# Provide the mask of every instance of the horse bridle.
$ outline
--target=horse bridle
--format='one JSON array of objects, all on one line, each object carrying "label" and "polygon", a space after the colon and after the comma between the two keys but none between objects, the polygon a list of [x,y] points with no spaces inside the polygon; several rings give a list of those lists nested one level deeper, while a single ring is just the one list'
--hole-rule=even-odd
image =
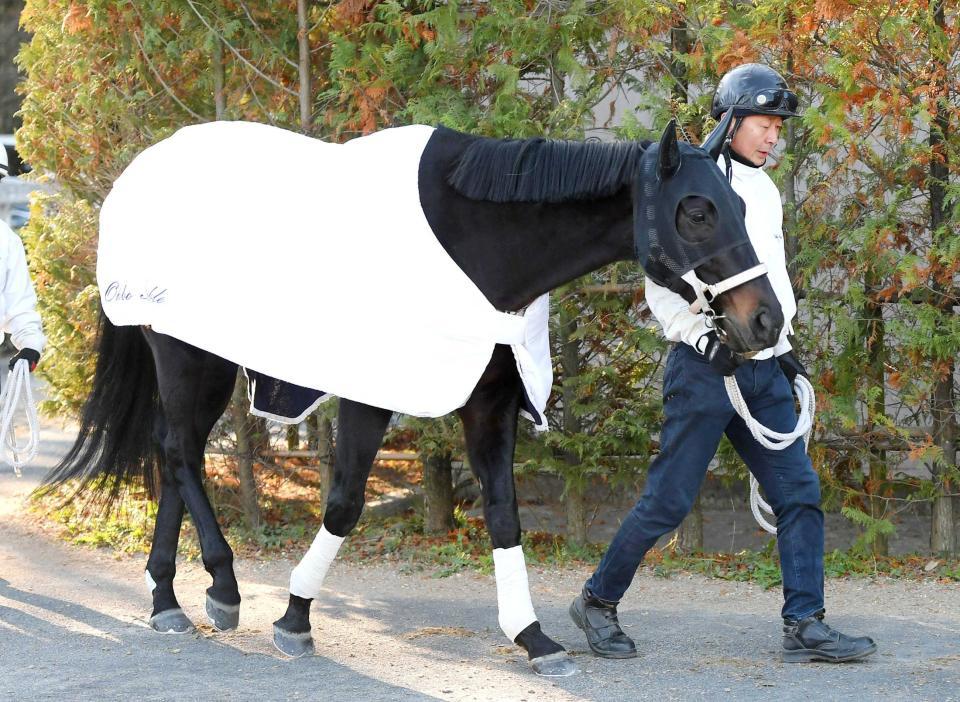
[{"label": "horse bridle", "polygon": [[722,294],[751,280],[758,278],[768,272],[766,264],[760,263],[752,267],[714,284],[706,284],[698,278],[694,270],[689,271],[680,277],[693,290],[695,299],[689,304],[689,309],[692,314],[703,314],[708,327],[715,330],[722,341],[726,340],[726,333],[721,326],[717,325],[716,321],[725,317],[712,308],[711,304]]}]

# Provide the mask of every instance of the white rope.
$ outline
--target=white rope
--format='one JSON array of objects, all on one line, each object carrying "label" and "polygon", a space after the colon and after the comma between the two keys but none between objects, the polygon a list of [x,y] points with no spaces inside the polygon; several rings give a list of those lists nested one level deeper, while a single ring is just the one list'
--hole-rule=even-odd
[{"label": "white rope", "polygon": [[[0,460],[12,467],[17,477],[21,477],[21,468],[28,463],[36,456],[39,445],[39,422],[30,381],[29,361],[21,358],[9,373],[0,395],[0,435],[2,442],[0,449]],[[29,435],[26,445],[17,446],[14,419],[21,396],[23,396],[23,405]]]},{"label": "white rope", "polygon": [[[726,376],[724,380],[729,399],[738,415],[744,420],[752,435],[761,445],[772,450],[783,450],[792,445],[797,438],[803,436],[805,451],[808,446],[812,431],[815,412],[815,394],[812,385],[807,378],[798,374],[795,379],[794,385],[800,404],[801,411],[796,428],[792,432],[780,433],[765,427],[752,417],[734,376]],[[760,497],[758,481],[751,473],[750,478],[750,502],[751,510],[758,524],[769,533],[777,534],[776,526],[768,523],[761,510],[773,516],[773,509]]]}]

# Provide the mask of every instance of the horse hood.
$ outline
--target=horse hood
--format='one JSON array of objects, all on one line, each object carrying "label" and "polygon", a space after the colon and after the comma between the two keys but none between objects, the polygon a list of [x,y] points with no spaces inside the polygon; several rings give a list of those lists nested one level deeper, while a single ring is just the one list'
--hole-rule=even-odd
[{"label": "horse hood", "polygon": [[[640,182],[636,190],[635,213],[635,242],[638,259],[648,276],[658,284],[674,291],[683,284],[681,277],[702,263],[726,251],[750,243],[738,199],[730,185],[705,151],[674,139],[673,147],[678,149],[671,159],[679,163],[671,174],[663,173],[661,153],[667,147],[664,142],[651,145],[640,159]],[[699,196],[709,199],[717,209],[717,221],[722,224],[709,240],[701,242],[686,241],[677,229],[675,217],[680,201],[687,196]],[[706,162],[710,167],[693,167],[697,162]]]},{"label": "horse hood", "polygon": [[[104,311],[114,325],[145,325],[270,377],[389,410],[419,416],[442,416],[464,405],[499,343],[510,344],[539,426],[552,382],[545,295],[520,315],[498,312],[444,250],[426,220],[419,202],[418,172],[421,155],[435,129],[421,125],[391,129],[336,145],[266,125],[238,122],[217,122],[187,127],[140,153],[117,180],[101,209],[97,274]],[[251,178],[250,152],[259,153],[271,166],[265,179]]]}]

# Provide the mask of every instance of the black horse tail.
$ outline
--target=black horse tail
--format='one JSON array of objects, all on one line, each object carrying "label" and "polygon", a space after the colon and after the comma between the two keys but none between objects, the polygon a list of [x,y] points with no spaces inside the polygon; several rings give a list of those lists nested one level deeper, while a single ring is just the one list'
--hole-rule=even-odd
[{"label": "black horse tail", "polygon": [[155,428],[162,417],[154,359],[141,329],[136,326],[114,326],[101,310],[98,338],[96,368],[91,392],[82,409],[79,433],[71,449],[44,479],[39,492],[48,492],[69,480],[78,479],[79,484],[66,500],[71,501],[90,488],[99,493],[92,501],[108,509],[127,487],[143,485],[152,499],[158,496],[162,454]]}]

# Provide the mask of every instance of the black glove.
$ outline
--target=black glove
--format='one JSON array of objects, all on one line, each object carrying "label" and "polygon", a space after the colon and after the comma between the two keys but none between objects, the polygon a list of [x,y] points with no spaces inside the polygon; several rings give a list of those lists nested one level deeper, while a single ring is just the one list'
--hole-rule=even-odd
[{"label": "black glove", "polygon": [[29,369],[32,373],[34,371],[40,359],[40,353],[34,349],[28,348],[24,348],[19,350],[17,354],[9,361],[9,369],[13,370],[17,362],[22,359],[29,361]]},{"label": "black glove", "polygon": [[743,361],[742,357],[732,352],[728,346],[721,342],[715,330],[701,336],[696,347],[703,347],[702,354],[708,361],[713,370],[724,376],[731,376]]},{"label": "black glove", "polygon": [[777,357],[778,362],[792,389],[795,379],[799,375],[809,379],[809,374],[797,357],[791,350]]}]

